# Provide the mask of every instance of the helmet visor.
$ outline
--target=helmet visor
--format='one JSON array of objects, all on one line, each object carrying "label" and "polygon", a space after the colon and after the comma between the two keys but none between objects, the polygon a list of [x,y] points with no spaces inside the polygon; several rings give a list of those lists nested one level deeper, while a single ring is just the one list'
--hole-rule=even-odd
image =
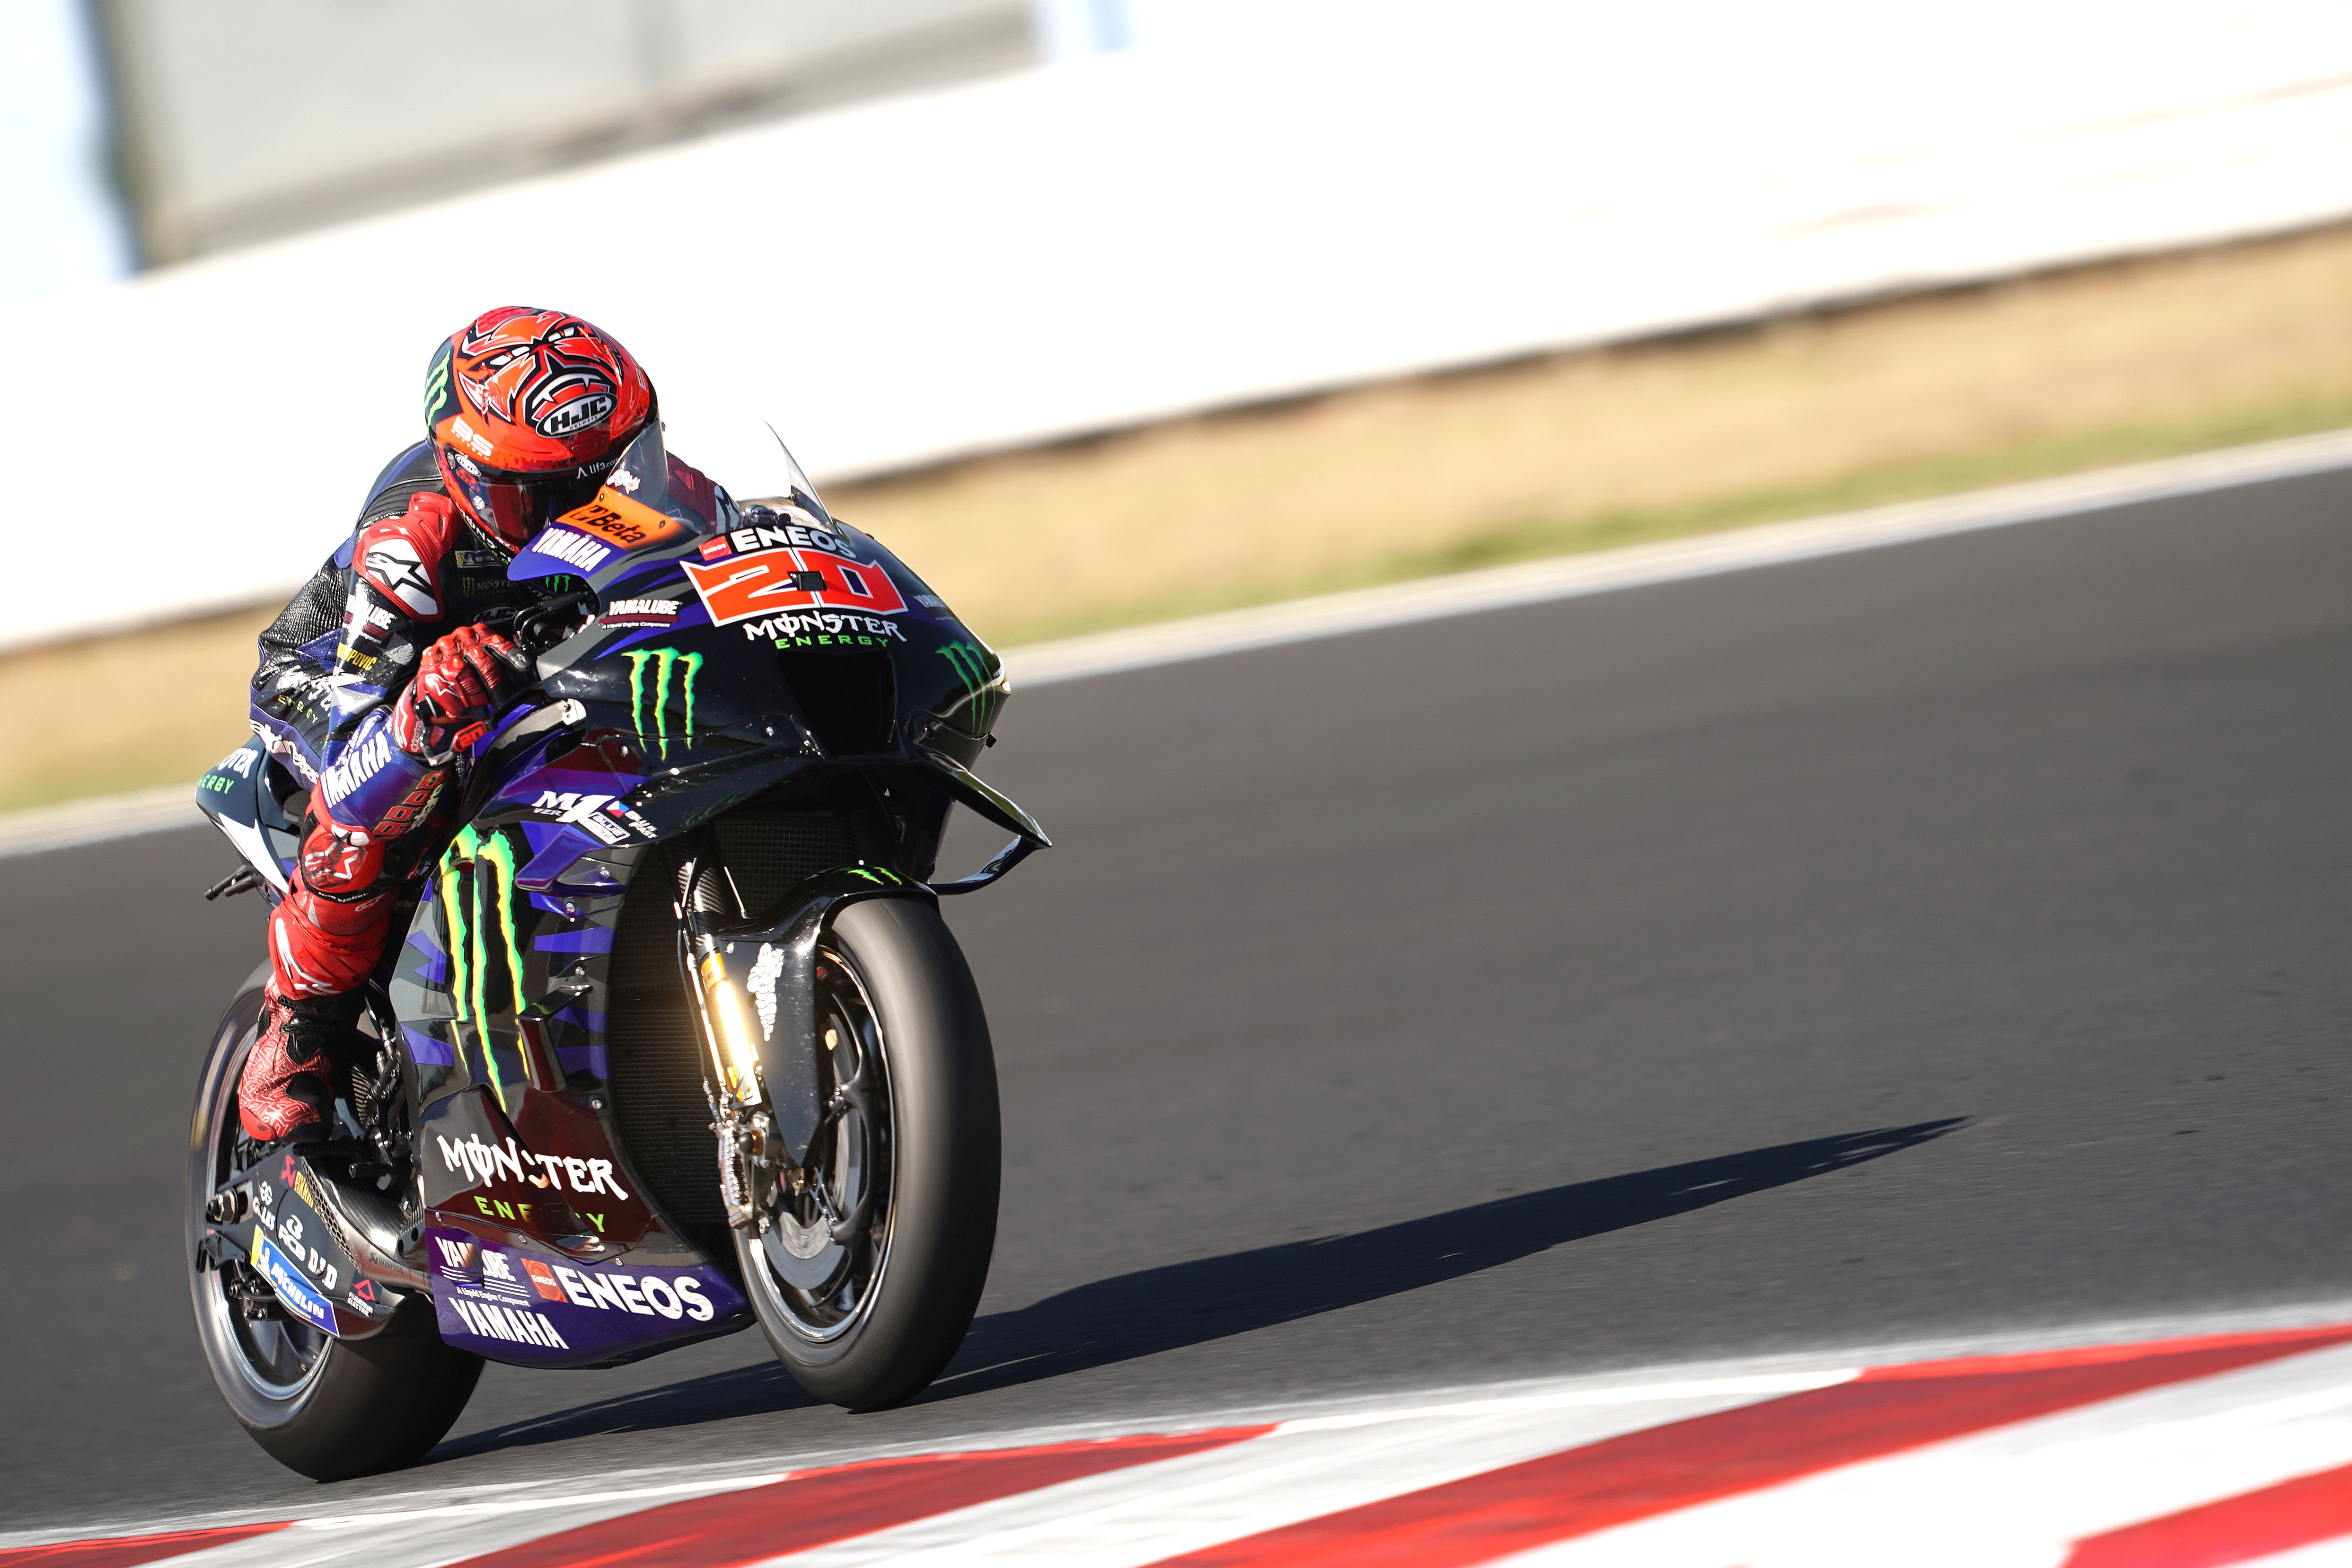
[{"label": "helmet visor", "polygon": [[505,542],[520,548],[557,517],[593,500],[612,461],[546,473],[520,472],[491,468],[444,445],[444,468],[469,510]]}]

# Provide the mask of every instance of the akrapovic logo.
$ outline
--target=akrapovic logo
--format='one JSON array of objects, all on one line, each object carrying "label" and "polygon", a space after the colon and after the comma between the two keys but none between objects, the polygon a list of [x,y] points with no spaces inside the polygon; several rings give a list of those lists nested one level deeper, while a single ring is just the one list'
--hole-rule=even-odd
[{"label": "akrapovic logo", "polygon": [[[672,739],[685,744],[693,733],[696,683],[703,655],[666,648],[629,651],[623,656],[631,661],[632,724],[641,738],[651,737],[660,757],[666,761]],[[681,709],[677,724],[673,729],[672,707]]]},{"label": "akrapovic logo", "polygon": [[441,863],[438,879],[439,898],[447,926],[450,989],[460,1029],[471,1026],[488,1079],[501,1102],[512,1108],[499,1072],[488,1029],[493,1011],[510,1015],[519,1009],[521,999],[522,962],[517,941],[516,856],[506,837],[495,830],[486,835],[470,826],[461,830]]}]

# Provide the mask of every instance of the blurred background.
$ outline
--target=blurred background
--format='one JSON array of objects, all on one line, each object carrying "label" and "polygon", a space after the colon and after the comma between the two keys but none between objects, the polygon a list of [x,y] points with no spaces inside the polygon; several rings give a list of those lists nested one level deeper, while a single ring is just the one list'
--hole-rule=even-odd
[{"label": "blurred background", "polygon": [[[772,421],[844,516],[888,542],[987,639],[1017,652],[1096,633],[1226,609],[2352,428],[2352,0],[9,0],[0,6],[0,408],[10,591],[0,598],[0,1191],[42,1237],[0,1312],[12,1389],[0,1408],[0,1526],[255,1507],[310,1515],[351,1497],[901,1444],[1697,1361],[2040,1332],[2114,1341],[2219,1310],[2335,1324],[2352,1317],[2352,1057],[2351,437],[2294,473],[1914,542],[1063,680],[1019,683],[985,773],[1048,825],[1056,847],[949,915],[985,992],[1005,1106],[1006,1186],[988,1299],[958,1363],[921,1403],[851,1420],[797,1395],[753,1335],[578,1380],[499,1367],[428,1467],[331,1494],[281,1473],[228,1419],[189,1339],[178,1191],[194,1055],[259,942],[260,900],[201,900],[233,857],[189,807],[194,777],[244,737],[254,633],[344,536],[380,466],[416,438],[422,373],[446,334],[501,302],[576,310],[624,341],[657,380],[673,451],[749,491]],[[2227,1426],[2233,1456],[2311,1454]]]},{"label": "blurred background", "polygon": [[[551,304],[588,315],[628,343],[660,383],[675,447],[724,481],[756,464],[762,419],[783,432],[839,509],[913,559],[987,636],[1007,645],[1486,563],[1865,504],[2352,423],[2352,5],[2343,0],[1992,0],[1965,8],[1683,0],[1652,6],[1394,0],[18,0],[3,21],[9,247],[0,259],[0,329],[14,350],[0,418],[42,435],[43,459],[11,475],[19,513],[107,519],[104,569],[69,592],[14,595],[0,614],[0,721],[45,739],[0,763],[0,809],[179,781],[234,738],[251,631],[334,542],[375,469],[413,436],[415,378],[437,339],[492,302]],[[18,572],[62,582],[90,572],[89,534],[60,526],[19,535]],[[58,696],[61,668],[155,694],[137,733]]]}]

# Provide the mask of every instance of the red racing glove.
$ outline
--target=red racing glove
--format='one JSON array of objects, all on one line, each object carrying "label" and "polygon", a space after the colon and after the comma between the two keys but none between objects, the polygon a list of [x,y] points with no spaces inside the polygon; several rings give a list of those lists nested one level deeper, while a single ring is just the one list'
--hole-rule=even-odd
[{"label": "red racing glove", "polygon": [[394,703],[391,724],[393,741],[404,753],[428,763],[439,763],[475,737],[467,731],[488,722],[499,701],[530,668],[530,659],[506,638],[477,624],[457,629],[434,642],[420,659],[417,674]]}]

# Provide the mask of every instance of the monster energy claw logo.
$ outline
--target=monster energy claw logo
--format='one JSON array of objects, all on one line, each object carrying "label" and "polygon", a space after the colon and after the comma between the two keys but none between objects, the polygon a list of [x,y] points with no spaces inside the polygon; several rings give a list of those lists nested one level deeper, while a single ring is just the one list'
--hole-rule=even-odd
[{"label": "monster energy claw logo", "polygon": [[446,349],[430,367],[425,393],[425,416],[428,426],[433,423],[447,393],[449,374],[449,358]]},{"label": "monster energy claw logo", "polygon": [[[673,669],[682,669],[683,721],[676,737],[684,744],[693,733],[696,679],[703,663],[703,655],[666,648],[628,652],[624,656],[631,661],[632,722],[639,736],[654,735],[661,759],[666,760],[672,737],[668,719],[670,682]],[[651,707],[655,728],[647,730],[646,708]]]},{"label": "monster energy claw logo", "polygon": [[975,644],[964,640],[946,644],[935,651],[949,662],[963,689],[965,698],[972,703],[975,719],[983,729],[991,719],[990,703],[992,675],[985,651]]},{"label": "monster energy claw logo", "polygon": [[[441,863],[437,894],[446,921],[450,991],[461,1026],[470,1024],[492,1085],[503,1105],[508,1100],[488,1030],[494,1002],[501,1013],[519,1012],[522,999],[522,963],[518,944],[514,849],[506,837],[495,830],[486,836],[469,826],[459,833]],[[493,963],[502,970],[502,979],[493,987]]]}]

